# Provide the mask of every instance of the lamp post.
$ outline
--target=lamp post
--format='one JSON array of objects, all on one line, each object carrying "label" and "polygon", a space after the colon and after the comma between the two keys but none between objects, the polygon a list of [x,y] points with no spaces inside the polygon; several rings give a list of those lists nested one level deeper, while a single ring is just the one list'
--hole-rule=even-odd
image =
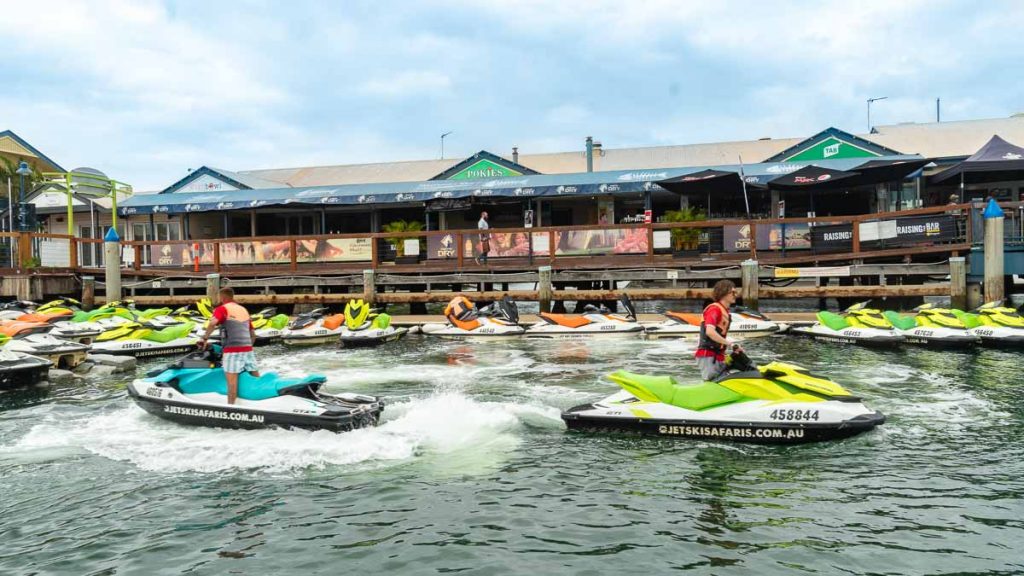
[{"label": "lamp post", "polygon": [[447,131],[449,132],[443,133],[440,137],[440,141],[441,151],[440,158],[444,160],[444,140],[445,138],[453,133],[453,131]]},{"label": "lamp post", "polygon": [[32,171],[27,162],[21,161],[16,172],[19,176],[19,185],[20,185],[18,210],[19,216],[19,230],[23,231],[27,231],[27,221],[25,198],[25,177],[31,175]]},{"label": "lamp post", "polygon": [[870,133],[872,128],[871,121],[871,104],[876,101],[883,100],[889,98],[886,96],[881,97],[867,98],[867,123],[868,133]]}]

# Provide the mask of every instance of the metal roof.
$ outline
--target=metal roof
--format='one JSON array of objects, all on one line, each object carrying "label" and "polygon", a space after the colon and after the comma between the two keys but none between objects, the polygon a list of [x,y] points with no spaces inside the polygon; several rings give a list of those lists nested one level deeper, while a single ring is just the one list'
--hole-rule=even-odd
[{"label": "metal roof", "polygon": [[[180,192],[169,194],[135,196],[118,205],[122,215],[158,213],[182,213],[250,209],[275,206],[320,207],[351,205],[374,207],[389,204],[408,204],[443,198],[487,198],[494,197],[519,198],[625,194],[661,189],[653,182],[709,169],[743,172],[749,183],[762,184],[774,178],[812,164],[836,170],[846,170],[864,162],[863,157],[810,162],[764,163],[743,165],[725,164],[710,166],[531,175],[480,180],[444,180],[380,183],[212,192]],[[916,156],[888,156],[887,159],[916,158]]]}]

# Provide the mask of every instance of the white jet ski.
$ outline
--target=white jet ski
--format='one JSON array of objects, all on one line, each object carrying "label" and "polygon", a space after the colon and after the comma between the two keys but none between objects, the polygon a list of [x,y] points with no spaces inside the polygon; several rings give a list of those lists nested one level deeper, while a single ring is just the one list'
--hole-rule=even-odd
[{"label": "white jet ski", "polygon": [[324,376],[312,375],[301,378],[283,378],[272,372],[255,377],[245,372],[239,376],[238,397],[234,404],[228,404],[226,381],[220,362],[220,355],[213,346],[210,350],[197,352],[166,367],[151,372],[144,378],[135,380],[128,385],[128,393],[141,408],[158,417],[183,424],[212,427],[253,429],[274,427],[330,430],[339,432],[376,425],[385,405],[378,397],[350,393],[333,395],[320,391],[327,380]]},{"label": "white jet ski", "polygon": [[1024,349],[1024,320],[1019,311],[1011,307],[1004,306],[1001,302],[989,302],[970,313],[957,310],[952,310],[964,323],[968,328],[971,334],[981,339],[981,344],[985,346],[1010,349]]},{"label": "white jet ski", "polygon": [[892,347],[903,343],[903,337],[884,316],[880,311],[867,308],[867,302],[852,305],[843,315],[825,311],[817,312],[817,322],[809,326],[794,326],[789,329],[790,334],[810,337],[816,340],[833,343],[857,345],[871,347]]},{"label": "white jet ski", "polygon": [[7,350],[18,352],[46,359],[58,368],[67,369],[73,369],[84,361],[90,346],[71,341],[59,339],[49,334],[53,329],[52,325],[45,323],[8,321],[0,323],[0,336],[9,338],[3,346]]},{"label": "white jet ski", "polygon": [[[731,311],[731,322],[728,336],[739,339],[761,337],[784,332],[790,328],[787,324],[773,321],[763,314],[743,307],[734,306]],[[698,313],[686,313],[669,311],[664,313],[666,320],[660,323],[645,326],[645,336],[652,339],[670,338],[699,339],[702,315]]]},{"label": "white jet ski", "polygon": [[526,331],[526,338],[568,339],[598,337],[603,338],[624,338],[635,337],[643,333],[644,329],[637,321],[635,310],[629,298],[624,294],[619,300],[625,310],[625,314],[612,313],[606,306],[586,305],[583,314],[555,314],[544,312],[540,313],[541,322],[536,323]]},{"label": "white jet ski", "polygon": [[561,414],[569,430],[627,432],[673,437],[763,443],[791,444],[845,438],[871,430],[886,420],[881,413],[871,410],[837,383],[795,365],[775,362],[756,368],[743,354],[733,354],[733,367],[739,371],[727,373],[715,381],[683,385],[670,376],[652,376],[619,371],[608,377],[621,386],[621,390],[600,401],[575,407]]},{"label": "white jet ski", "polygon": [[340,339],[343,348],[366,347],[372,347],[399,340],[409,331],[406,327],[397,328],[391,325],[390,315],[372,310],[368,303],[360,299],[348,301],[344,311],[345,320]]},{"label": "white jet ski", "polygon": [[430,323],[422,325],[421,330],[426,335],[455,340],[477,339],[482,340],[499,340],[521,338],[526,331],[519,323],[518,305],[506,296],[501,300],[478,309],[465,296],[456,296],[445,308],[446,323]]},{"label": "white jet ski", "polygon": [[[192,334],[193,324],[189,322],[162,328],[135,322],[120,323],[114,328],[101,334],[92,345],[92,351],[99,354],[128,355],[138,357],[148,357],[188,353],[195,350],[200,339]],[[111,321],[114,319],[104,319],[99,322]]]},{"label": "white jet ski", "polygon": [[33,386],[47,379],[49,368],[53,365],[50,361],[30,355],[0,347],[0,390],[9,390]]},{"label": "white jet ski", "polygon": [[932,348],[950,349],[961,348],[971,348],[981,343],[981,337],[971,332],[960,317],[952,310],[938,308],[926,303],[914,309],[916,315],[904,316],[894,311],[885,311],[884,316],[904,338],[907,343]]},{"label": "white jet ski", "polygon": [[286,328],[281,331],[281,340],[284,344],[295,346],[311,345],[340,342],[340,337],[344,327],[344,314],[337,314],[326,316],[327,308],[320,308],[296,316],[291,320]]}]

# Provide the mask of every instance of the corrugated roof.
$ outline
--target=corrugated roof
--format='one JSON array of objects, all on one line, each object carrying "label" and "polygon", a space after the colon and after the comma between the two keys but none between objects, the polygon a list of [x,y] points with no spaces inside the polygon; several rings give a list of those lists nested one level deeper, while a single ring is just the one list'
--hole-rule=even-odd
[{"label": "corrugated roof", "polygon": [[210,169],[230,178],[253,189],[276,188],[280,187],[281,183],[277,181],[266,179],[256,175],[231,171],[210,166]]},{"label": "corrugated roof", "polygon": [[918,154],[924,157],[937,158],[966,157],[975,153],[995,135],[1017,145],[1024,145],[1024,116],[1015,116],[1007,118],[988,119],[929,123],[911,123],[877,126],[874,133],[862,135],[862,137],[906,154]]}]

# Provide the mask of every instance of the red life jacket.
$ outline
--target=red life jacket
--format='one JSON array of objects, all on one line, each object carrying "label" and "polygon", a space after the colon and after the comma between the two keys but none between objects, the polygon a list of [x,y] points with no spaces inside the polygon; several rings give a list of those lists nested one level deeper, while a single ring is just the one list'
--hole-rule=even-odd
[{"label": "red life jacket", "polygon": [[[710,339],[707,335],[707,327],[702,313],[702,320],[700,326],[698,349],[711,351],[717,354],[724,354],[726,350],[726,346],[718,343]],[[727,337],[731,321],[731,316],[729,310],[724,306],[718,302],[714,302],[704,309],[704,314],[712,307],[716,306],[721,309],[721,317],[717,325],[711,327],[723,338]]]}]

